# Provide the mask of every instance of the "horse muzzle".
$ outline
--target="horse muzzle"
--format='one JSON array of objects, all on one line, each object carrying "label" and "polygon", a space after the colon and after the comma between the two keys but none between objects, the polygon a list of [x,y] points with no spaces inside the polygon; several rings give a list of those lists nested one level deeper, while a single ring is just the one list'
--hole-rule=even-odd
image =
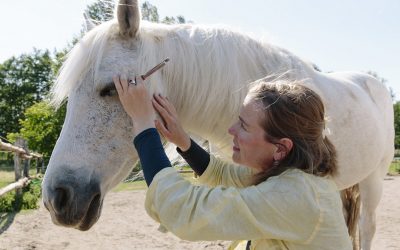
[{"label": "horse muzzle", "polygon": [[75,228],[84,231],[88,230],[96,223],[100,216],[103,200],[100,189],[100,183],[97,179],[92,177],[87,183],[81,178],[73,177],[78,175],[64,175],[62,179],[45,180],[43,183],[43,201],[45,206],[50,213],[54,224],[62,226]]}]

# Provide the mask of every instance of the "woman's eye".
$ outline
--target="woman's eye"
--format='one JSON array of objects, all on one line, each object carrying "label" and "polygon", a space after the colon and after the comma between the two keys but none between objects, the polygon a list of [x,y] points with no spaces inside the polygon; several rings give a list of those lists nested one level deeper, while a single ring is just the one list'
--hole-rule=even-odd
[{"label": "woman's eye", "polygon": [[247,131],[245,127],[243,122],[241,120],[240,123],[240,127],[246,131]]}]

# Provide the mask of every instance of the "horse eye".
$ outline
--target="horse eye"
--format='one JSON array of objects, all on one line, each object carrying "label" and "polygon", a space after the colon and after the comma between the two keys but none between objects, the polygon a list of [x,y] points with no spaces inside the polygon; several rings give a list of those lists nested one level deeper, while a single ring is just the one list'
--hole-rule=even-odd
[{"label": "horse eye", "polygon": [[102,97],[109,96],[109,97],[117,95],[117,90],[116,92],[115,86],[108,86],[104,88],[100,91],[100,96]]}]

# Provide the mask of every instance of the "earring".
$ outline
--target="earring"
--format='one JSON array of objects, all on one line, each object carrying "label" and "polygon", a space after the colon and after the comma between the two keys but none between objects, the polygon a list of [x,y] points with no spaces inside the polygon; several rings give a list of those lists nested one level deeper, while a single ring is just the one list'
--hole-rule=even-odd
[{"label": "earring", "polygon": [[273,167],[275,168],[279,166],[280,162],[279,160],[274,160],[272,164]]}]

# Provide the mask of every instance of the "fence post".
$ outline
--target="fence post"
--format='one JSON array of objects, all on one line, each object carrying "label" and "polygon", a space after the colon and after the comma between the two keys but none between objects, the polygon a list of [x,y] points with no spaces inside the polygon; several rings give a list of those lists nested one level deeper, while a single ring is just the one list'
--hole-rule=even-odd
[{"label": "fence post", "polygon": [[24,164],[24,169],[23,173],[24,177],[29,177],[30,161],[30,159],[25,159]]},{"label": "fence post", "polygon": [[45,172],[45,163],[44,158],[41,158],[41,173],[44,174]]},{"label": "fence post", "polygon": [[[30,159],[25,159],[24,162],[24,168],[23,173],[24,177],[29,177],[30,161]],[[23,148],[27,154],[29,154],[28,145],[27,147],[27,142],[26,140],[22,140],[23,142]]]},{"label": "fence post", "polygon": [[[16,153],[18,152],[14,153],[14,163],[15,177],[15,181],[18,181],[21,177],[21,160],[20,153]],[[22,138],[17,138],[15,144],[15,146],[20,147],[22,147],[24,142]]]},{"label": "fence post", "polygon": [[21,158],[19,157],[19,153],[15,152],[14,155],[14,165],[15,177],[15,181],[18,181],[21,177],[21,172],[20,168]]},{"label": "fence post", "polygon": [[40,173],[39,158],[37,158],[35,159],[36,169],[36,174],[39,174]]}]

